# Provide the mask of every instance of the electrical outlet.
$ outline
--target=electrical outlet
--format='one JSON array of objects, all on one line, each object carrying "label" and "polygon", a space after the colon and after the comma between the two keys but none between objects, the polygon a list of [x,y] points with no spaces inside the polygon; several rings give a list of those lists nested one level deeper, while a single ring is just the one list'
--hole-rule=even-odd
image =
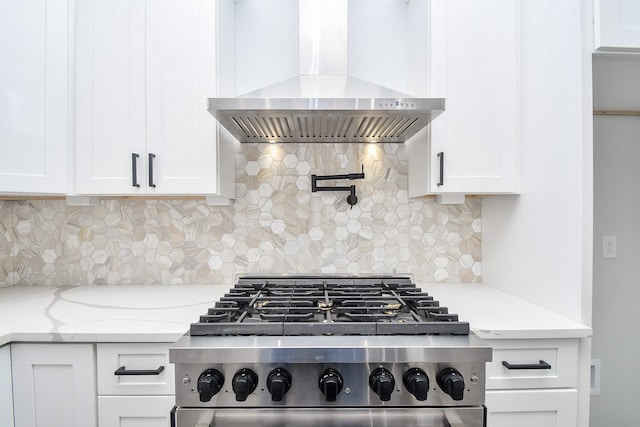
[{"label": "electrical outlet", "polygon": [[602,258],[607,259],[612,259],[617,257],[617,251],[616,236],[603,236],[602,245]]}]

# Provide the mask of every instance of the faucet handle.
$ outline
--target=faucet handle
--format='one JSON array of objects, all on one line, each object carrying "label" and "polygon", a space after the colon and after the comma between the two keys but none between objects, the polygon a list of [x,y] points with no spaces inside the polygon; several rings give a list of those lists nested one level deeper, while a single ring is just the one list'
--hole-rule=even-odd
[{"label": "faucet handle", "polygon": [[356,190],[355,185],[351,185],[350,188],[350,193],[347,197],[347,203],[351,206],[351,210],[356,203],[357,205],[358,199],[356,195]]}]

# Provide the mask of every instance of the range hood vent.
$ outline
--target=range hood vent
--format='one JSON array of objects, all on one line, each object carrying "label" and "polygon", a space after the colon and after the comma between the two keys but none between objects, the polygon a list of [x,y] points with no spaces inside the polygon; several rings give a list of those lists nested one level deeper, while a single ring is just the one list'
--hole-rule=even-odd
[{"label": "range hood vent", "polygon": [[[360,97],[312,98],[293,97],[281,98],[259,96],[269,89],[245,97],[209,99],[209,112],[241,142],[331,142],[335,143],[342,142],[388,142],[399,143],[404,142],[424,127],[444,109],[444,100],[405,97],[365,98]],[[346,78],[351,83],[355,83],[353,78]],[[281,85],[293,84],[292,80]],[[293,80],[306,80],[302,77]],[[357,85],[365,84],[360,80]]]},{"label": "range hood vent", "polygon": [[[299,0],[299,14],[300,76],[233,98],[209,98],[208,110],[239,142],[300,143],[403,143],[426,126],[445,109],[445,100],[441,98],[418,98],[347,75],[347,3],[343,0]],[[333,46],[328,54],[320,55],[318,46]],[[323,16],[330,16],[328,27],[324,30]],[[344,40],[340,43],[335,43],[336,35]],[[331,42],[324,40],[331,37]],[[326,69],[331,72],[323,74]]]}]

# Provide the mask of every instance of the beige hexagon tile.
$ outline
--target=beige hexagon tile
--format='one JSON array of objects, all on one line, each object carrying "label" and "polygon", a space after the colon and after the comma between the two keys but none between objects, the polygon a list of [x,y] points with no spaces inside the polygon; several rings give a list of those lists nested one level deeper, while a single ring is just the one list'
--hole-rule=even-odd
[{"label": "beige hexagon tile", "polygon": [[[436,205],[433,199],[409,199],[407,191],[407,163],[405,146],[396,144],[242,144],[236,156],[236,193],[238,198],[232,206],[209,206],[199,200],[105,200],[95,207],[72,207],[59,200],[0,201],[0,286],[23,285],[233,283],[238,273],[276,274],[290,273],[412,273],[416,281],[479,282],[481,277],[481,198],[470,198],[462,205]],[[363,165],[365,180],[325,183],[329,185],[355,185],[359,203],[351,208],[346,201],[347,192],[310,192],[310,175],[357,173]]]}]

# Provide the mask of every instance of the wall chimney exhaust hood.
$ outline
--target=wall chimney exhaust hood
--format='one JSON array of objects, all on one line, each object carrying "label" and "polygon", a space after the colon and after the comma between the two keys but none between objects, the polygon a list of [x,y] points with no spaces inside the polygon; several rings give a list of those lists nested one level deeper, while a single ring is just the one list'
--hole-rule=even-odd
[{"label": "wall chimney exhaust hood", "polygon": [[347,75],[347,0],[300,0],[298,29],[299,35],[299,76],[275,84],[234,98],[209,98],[208,111],[235,137],[241,142],[288,142],[337,143],[383,142],[402,143],[426,126],[445,109],[445,101],[441,98],[417,98]]}]

